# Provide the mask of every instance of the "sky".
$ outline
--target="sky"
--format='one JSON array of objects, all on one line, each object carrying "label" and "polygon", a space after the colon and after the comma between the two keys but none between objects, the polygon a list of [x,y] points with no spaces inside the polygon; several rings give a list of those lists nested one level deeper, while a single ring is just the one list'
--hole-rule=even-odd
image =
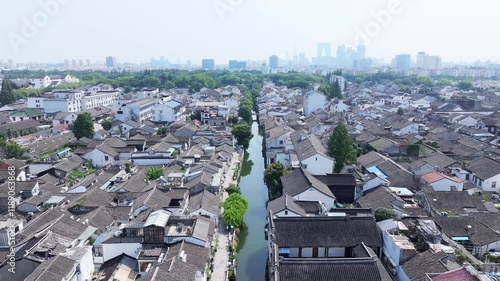
[{"label": "sky", "polygon": [[453,0],[240,0],[28,0],[19,1],[0,0],[3,13],[0,19],[0,60],[12,59],[16,62],[40,62],[51,63],[62,62],[66,59],[104,61],[106,56],[115,56],[118,62],[147,62],[153,57],[163,56],[172,63],[184,63],[189,59],[194,64],[201,64],[201,58],[214,58],[216,64],[226,64],[229,59],[248,60],[264,60],[274,54],[283,59],[291,59],[295,52],[304,52],[309,59],[316,55],[316,43],[321,42],[332,43],[332,54],[340,44],[355,45],[361,41],[365,43],[368,57],[383,58],[388,63],[396,54],[411,53],[413,60],[419,51],[441,56],[443,61],[468,62],[500,59],[500,41],[496,27],[500,26],[499,8],[500,2],[496,0],[459,1]]}]

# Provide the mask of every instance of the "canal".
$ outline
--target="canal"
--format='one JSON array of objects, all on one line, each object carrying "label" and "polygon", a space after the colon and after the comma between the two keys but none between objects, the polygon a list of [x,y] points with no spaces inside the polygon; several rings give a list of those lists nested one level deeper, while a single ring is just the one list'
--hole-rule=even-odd
[{"label": "canal", "polygon": [[243,196],[248,200],[248,210],[244,219],[246,226],[240,233],[238,244],[239,251],[237,257],[237,281],[258,281],[265,280],[265,274],[267,251],[267,246],[264,235],[264,229],[266,222],[266,202],[268,198],[268,193],[263,178],[265,168],[262,150],[262,145],[263,137],[259,132],[258,123],[253,121],[252,128],[253,137],[251,140],[242,165],[241,176],[239,185]]}]

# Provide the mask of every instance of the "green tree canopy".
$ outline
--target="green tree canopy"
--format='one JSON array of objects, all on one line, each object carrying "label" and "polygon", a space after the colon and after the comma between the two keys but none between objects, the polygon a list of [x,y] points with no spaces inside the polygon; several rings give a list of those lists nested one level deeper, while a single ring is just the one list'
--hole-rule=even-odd
[{"label": "green tree canopy", "polygon": [[473,83],[471,81],[467,81],[463,80],[459,82],[458,83],[457,85],[459,89],[464,90],[469,90],[473,88]]},{"label": "green tree canopy", "polygon": [[74,123],[72,131],[74,135],[77,139],[80,139],[84,137],[92,139],[94,136],[94,123],[93,123],[91,114],[87,112],[86,112],[79,114]]},{"label": "green tree canopy", "polygon": [[0,103],[3,105],[5,105],[13,103],[16,101],[16,98],[13,92],[12,85],[9,79],[3,79],[2,83],[2,87],[0,91]]},{"label": "green tree canopy", "polygon": [[104,130],[109,131],[112,127],[112,121],[110,120],[105,120],[101,122],[101,126],[102,126]]},{"label": "green tree canopy", "polygon": [[393,219],[397,218],[397,217],[396,213],[392,210],[385,208],[377,208],[375,211],[375,218],[377,222],[389,219]]},{"label": "green tree canopy", "polygon": [[241,145],[246,149],[249,147],[250,141],[253,136],[251,128],[249,124],[245,122],[241,122],[233,127],[232,132],[233,135],[236,139],[239,145]]},{"label": "green tree canopy", "polygon": [[248,201],[239,193],[232,193],[225,201],[223,205],[224,210],[222,216],[223,220],[226,225],[231,225],[235,227],[239,227],[243,226],[245,214],[248,208]]},{"label": "green tree canopy", "polygon": [[355,162],[357,158],[357,146],[353,141],[349,134],[348,128],[344,122],[339,122],[333,131],[329,139],[328,146],[328,151],[330,156],[334,157],[335,161],[335,165],[333,170],[335,173],[339,173],[345,165],[351,164]]},{"label": "green tree canopy", "polygon": [[3,152],[5,156],[6,159],[15,158],[19,159],[22,158],[25,152],[25,149],[15,142],[6,142],[5,139],[1,138],[0,143],[0,148]]},{"label": "green tree canopy", "polygon": [[268,188],[269,198],[274,198],[283,194],[283,188],[282,183],[280,178],[287,173],[286,167],[280,162],[276,162],[271,164],[265,169],[264,174],[264,180]]},{"label": "green tree canopy", "polygon": [[158,167],[153,167],[149,169],[147,173],[147,179],[150,180],[155,180],[159,178],[164,175],[164,170],[162,168]]}]

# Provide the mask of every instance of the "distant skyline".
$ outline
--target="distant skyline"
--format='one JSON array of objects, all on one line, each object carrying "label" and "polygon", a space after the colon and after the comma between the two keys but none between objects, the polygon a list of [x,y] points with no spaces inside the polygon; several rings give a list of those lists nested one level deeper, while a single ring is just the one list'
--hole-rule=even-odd
[{"label": "distant skyline", "polygon": [[276,55],[281,59],[292,59],[294,53],[304,52],[309,59],[315,56],[317,43],[326,41],[332,45],[332,53],[335,57],[336,47],[343,44],[352,45],[365,40],[368,57],[381,58],[387,63],[397,54],[411,54],[414,61],[418,52],[423,51],[429,54],[441,56],[444,62],[496,61],[500,59],[498,52],[500,45],[494,28],[500,24],[500,19],[496,14],[500,3],[492,0],[479,0],[473,3],[447,0],[434,1],[428,0],[315,0],[306,2],[301,0],[229,0],[151,1],[113,0],[104,1],[92,0],[83,1],[69,0],[31,0],[27,1],[8,1],[2,5],[5,11],[0,19],[0,59],[5,61],[9,59],[19,62],[63,63],[65,59],[104,61],[107,56],[116,57],[118,63],[128,62],[139,63],[163,56],[171,63],[184,63],[188,60],[198,66],[203,58],[213,58],[216,65],[227,64],[230,59],[267,61],[270,55]]}]

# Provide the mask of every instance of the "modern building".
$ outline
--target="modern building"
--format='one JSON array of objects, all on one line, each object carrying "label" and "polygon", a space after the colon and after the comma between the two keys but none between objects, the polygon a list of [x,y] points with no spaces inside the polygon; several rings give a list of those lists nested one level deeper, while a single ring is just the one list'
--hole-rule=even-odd
[{"label": "modern building", "polygon": [[316,65],[333,65],[334,61],[334,59],[331,53],[331,44],[329,43],[318,43],[317,46],[317,56],[312,59],[312,63]]},{"label": "modern building", "polygon": [[152,117],[152,122],[173,122],[181,120],[185,111],[185,107],[179,101],[171,100],[164,103],[159,103],[154,106],[152,112],[153,116]]},{"label": "modern building", "polygon": [[273,55],[269,57],[269,66],[271,70],[276,69],[278,68],[279,64],[279,58],[275,55]]},{"label": "modern building", "polygon": [[411,68],[411,55],[409,54],[398,54],[400,55],[396,55],[394,59],[394,67],[400,69],[407,69]]},{"label": "modern building", "polygon": [[202,62],[202,69],[207,70],[214,70],[215,68],[215,64],[214,59],[203,59]]},{"label": "modern building", "polygon": [[245,61],[229,60],[229,69],[245,69],[246,67],[246,63]]},{"label": "modern building", "polygon": [[433,70],[437,70],[441,69],[441,57],[437,56],[431,56],[427,54],[424,52],[419,52],[417,55],[417,68]]},{"label": "modern building", "polygon": [[113,68],[117,66],[116,57],[109,56],[107,57],[106,58],[106,66],[109,68]]},{"label": "modern building", "polygon": [[143,99],[132,102],[122,104],[116,115],[116,119],[123,121],[132,120],[138,122],[140,122],[151,119],[153,116],[153,109],[157,101],[153,99]]},{"label": "modern building", "polygon": [[84,92],[76,90],[64,90],[60,91],[49,93],[44,97],[29,97],[27,108],[36,108],[43,109],[45,113],[68,112],[78,112],[84,110],[101,106],[107,107],[112,105],[119,92],[115,91],[89,92],[84,93]]}]

